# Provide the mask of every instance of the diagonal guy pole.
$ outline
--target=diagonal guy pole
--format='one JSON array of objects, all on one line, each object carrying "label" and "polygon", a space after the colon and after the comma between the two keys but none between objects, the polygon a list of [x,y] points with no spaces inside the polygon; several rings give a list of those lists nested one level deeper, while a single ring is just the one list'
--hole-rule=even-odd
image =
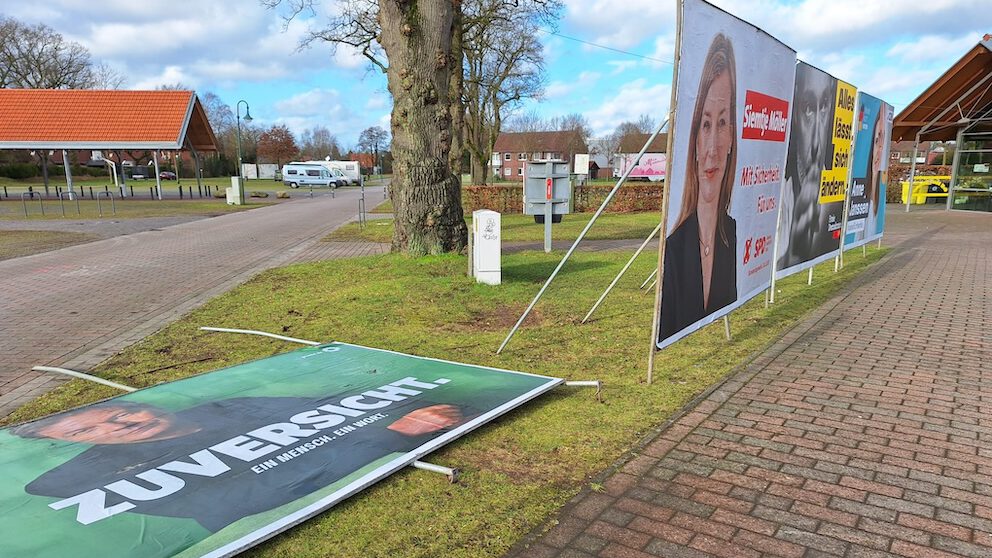
[{"label": "diagonal guy pole", "polygon": [[634,164],[629,166],[610,192],[596,212],[581,232],[525,311],[513,327],[496,352],[496,354],[500,354],[541,297],[580,243],[589,230],[608,205],[620,187],[626,180],[629,175],[638,164],[649,146],[669,122],[666,118],[648,139],[638,154]]},{"label": "diagonal guy pole", "polygon": [[600,305],[627,271],[632,264],[653,238],[657,235],[661,228],[661,223],[659,223],[649,236],[645,240],[634,253],[626,264],[596,302],[583,319],[581,323],[586,323],[590,317]]}]

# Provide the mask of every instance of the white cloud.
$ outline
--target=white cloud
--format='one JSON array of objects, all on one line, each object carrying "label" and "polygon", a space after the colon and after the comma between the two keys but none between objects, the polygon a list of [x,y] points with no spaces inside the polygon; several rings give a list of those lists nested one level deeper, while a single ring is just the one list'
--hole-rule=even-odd
[{"label": "white cloud", "polygon": [[548,100],[557,98],[564,97],[574,90],[574,86],[573,84],[560,81],[555,81],[548,84],[545,88],[543,94],[543,98]]},{"label": "white cloud", "polygon": [[914,63],[946,60],[950,56],[962,56],[981,39],[971,32],[959,37],[950,37],[938,35],[925,35],[914,40],[904,41],[895,44],[886,52],[886,56],[892,58],[899,58],[906,62]]},{"label": "white cloud", "polygon": [[279,113],[274,122],[284,124],[298,135],[308,128],[318,125],[326,126],[346,146],[357,141],[358,136],[362,130],[370,126],[379,125],[389,130],[389,110],[385,107],[358,112],[353,111],[349,104],[337,90],[331,89],[315,88],[278,101],[274,105],[275,112]]},{"label": "white cloud", "polygon": [[575,78],[568,81],[556,81],[552,82],[546,86],[543,95],[544,99],[552,99],[565,97],[575,91],[583,91],[597,82],[601,76],[601,73],[590,71],[582,71]]},{"label": "white cloud", "polygon": [[141,90],[155,89],[160,86],[169,85],[173,85],[180,83],[193,88],[198,87],[198,81],[195,77],[188,74],[179,66],[166,66],[161,72],[155,75],[150,75],[146,77],[141,81],[132,84],[133,88]]},{"label": "white cloud", "polygon": [[9,15],[30,22],[42,22],[87,47],[95,59],[107,62],[127,76],[131,86],[155,83],[167,67],[178,68],[186,83],[195,83],[207,88],[230,87],[239,82],[261,82],[279,78],[306,82],[312,69],[356,70],[365,66],[365,60],[350,47],[341,47],[332,55],[328,44],[317,42],[312,49],[297,50],[311,24],[324,21],[301,18],[285,23],[278,12],[265,9],[258,1],[233,2],[221,0],[145,0],[141,2],[110,0],[102,2],[99,9],[94,9],[91,3],[77,0],[48,0],[43,14],[26,3],[8,11]]},{"label": "white cloud", "polygon": [[301,93],[275,103],[275,109],[286,116],[313,116],[333,114],[341,110],[341,96],[337,90],[317,88]]},{"label": "white cloud", "polygon": [[570,28],[581,30],[583,38],[591,37],[590,41],[615,48],[626,49],[636,46],[647,38],[662,34],[673,34],[675,25],[675,3],[655,0],[627,0],[620,2],[613,0],[566,1],[566,20]]},{"label": "white cloud", "polygon": [[640,78],[622,85],[618,93],[604,102],[599,106],[585,113],[591,127],[594,136],[603,136],[609,134],[620,122],[637,120],[642,114],[647,114],[657,122],[661,121],[667,114],[671,96],[671,88],[669,84],[650,84],[645,78]]}]

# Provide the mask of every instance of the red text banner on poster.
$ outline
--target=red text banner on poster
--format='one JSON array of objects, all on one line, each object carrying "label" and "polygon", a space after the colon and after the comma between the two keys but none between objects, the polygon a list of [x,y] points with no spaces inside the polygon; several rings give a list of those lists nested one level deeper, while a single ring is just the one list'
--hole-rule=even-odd
[{"label": "red text banner on poster", "polygon": [[742,139],[784,142],[786,138],[789,105],[788,101],[764,94],[757,91],[747,90],[745,97],[744,117],[742,125]]}]

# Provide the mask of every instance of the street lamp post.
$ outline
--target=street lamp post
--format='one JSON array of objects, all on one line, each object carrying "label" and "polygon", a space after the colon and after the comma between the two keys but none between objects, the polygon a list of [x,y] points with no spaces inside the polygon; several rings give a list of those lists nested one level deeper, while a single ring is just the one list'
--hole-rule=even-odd
[{"label": "street lamp post", "polygon": [[248,103],[244,100],[239,100],[236,106],[237,124],[237,173],[238,179],[240,204],[245,204],[244,191],[244,186],[242,174],[242,160],[241,137],[241,129],[240,122],[241,122],[240,107],[243,102],[246,108],[245,122],[251,122],[252,120]]}]

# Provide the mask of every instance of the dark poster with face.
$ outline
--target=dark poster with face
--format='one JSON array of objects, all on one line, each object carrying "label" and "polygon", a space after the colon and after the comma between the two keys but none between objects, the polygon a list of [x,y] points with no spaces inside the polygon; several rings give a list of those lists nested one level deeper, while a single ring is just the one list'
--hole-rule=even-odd
[{"label": "dark poster with face", "polygon": [[773,243],[788,135],[796,56],[794,51],[758,28],[701,0],[686,0],[684,6],[671,165],[665,248],[662,270],[658,348],[666,346],[733,310],[767,287],[771,279]]},{"label": "dark poster with face", "polygon": [[802,270],[834,256],[839,249],[845,197],[850,162],[856,92],[854,87],[801,61],[796,67],[794,102],[792,109],[792,132],[789,144],[781,202],[777,252],[776,279]]}]

